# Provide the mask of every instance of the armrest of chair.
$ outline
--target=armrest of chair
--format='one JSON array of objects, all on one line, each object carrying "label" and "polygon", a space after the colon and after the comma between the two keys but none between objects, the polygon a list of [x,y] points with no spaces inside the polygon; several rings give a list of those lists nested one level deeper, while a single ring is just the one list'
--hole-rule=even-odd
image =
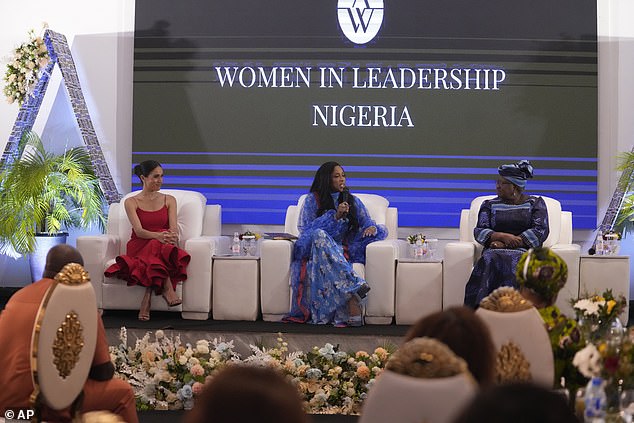
[{"label": "armrest of chair", "polygon": [[446,245],[444,250],[443,269],[443,308],[464,304],[464,297],[465,287],[473,268],[476,254],[476,245],[471,242],[451,242]]},{"label": "armrest of chair", "polygon": [[266,239],[261,242],[260,249],[260,292],[261,310],[264,320],[274,321],[278,320],[290,311],[290,268],[294,243],[287,240],[272,240]]},{"label": "armrest of chair", "polygon": [[394,239],[398,238],[398,209],[395,207],[388,207],[386,213],[386,226],[388,230],[388,239]]},{"label": "armrest of chair", "polygon": [[[185,242],[184,249],[191,255],[191,260],[188,266],[187,271],[188,279],[182,284],[183,306],[183,317],[191,319],[204,319],[208,318],[208,314],[211,310],[212,280],[212,258],[214,254],[228,252],[231,240],[225,236],[202,236],[189,239]],[[203,316],[207,313],[207,317]]]},{"label": "armrest of chair", "polygon": [[579,296],[580,284],[580,274],[579,276],[581,248],[578,244],[555,244],[550,249],[557,254],[566,262],[568,269],[568,276],[566,284],[560,291],[557,298],[556,304],[565,315],[574,316],[574,311],[570,303],[571,298],[576,300]]},{"label": "armrest of chair", "polygon": [[102,308],[102,288],[104,277],[105,263],[113,259],[120,253],[121,239],[113,235],[103,235],[99,235],[79,236],[76,241],[77,248],[81,254],[84,261],[84,268],[89,274],[95,292],[98,308]]},{"label": "armrest of chair", "polygon": [[387,239],[380,241],[372,242],[366,248],[366,253],[365,276],[366,281],[371,288],[368,298],[366,310],[366,318],[369,324],[390,324],[395,312],[395,287],[396,261],[399,256],[399,245],[403,242],[396,239]]}]

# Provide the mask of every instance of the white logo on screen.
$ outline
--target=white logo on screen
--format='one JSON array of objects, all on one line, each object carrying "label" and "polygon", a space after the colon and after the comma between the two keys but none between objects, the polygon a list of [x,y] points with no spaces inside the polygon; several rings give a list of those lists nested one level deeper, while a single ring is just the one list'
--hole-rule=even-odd
[{"label": "white logo on screen", "polygon": [[383,0],[338,0],[338,22],[345,36],[352,42],[356,44],[364,44],[375,38],[379,31],[383,22],[384,10]]}]

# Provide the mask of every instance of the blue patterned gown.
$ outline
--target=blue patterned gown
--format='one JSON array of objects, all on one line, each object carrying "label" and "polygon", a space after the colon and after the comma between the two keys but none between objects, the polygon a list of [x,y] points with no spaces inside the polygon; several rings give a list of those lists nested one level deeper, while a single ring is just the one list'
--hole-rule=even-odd
[{"label": "blue patterned gown", "polygon": [[483,202],[479,212],[477,225],[474,229],[474,236],[476,241],[485,247],[481,257],[475,265],[465,289],[464,304],[475,309],[482,299],[501,286],[508,286],[517,287],[515,275],[516,266],[520,258],[527,248],[507,249],[488,249],[492,232],[505,232],[520,236],[526,245],[532,248],[540,247],[548,236],[549,232],[547,209],[544,201],[541,197],[529,196],[525,202],[516,205],[503,203],[499,197]]},{"label": "blue patterned gown", "polygon": [[[286,321],[316,324],[345,324],[348,320],[348,300],[366,282],[352,270],[352,262],[365,263],[365,250],[368,243],[387,238],[387,230],[385,226],[376,224],[371,218],[363,203],[355,197],[351,197],[355,204],[359,228],[355,233],[348,233],[348,219],[335,219],[336,210],[332,209],[317,217],[319,206],[314,192],[307,196],[300,213],[298,227],[300,235],[294,246],[291,268],[292,301],[290,313],[283,319]],[[376,235],[362,238],[363,230],[374,225],[377,229]],[[333,193],[335,209],[338,205],[338,193]]]}]

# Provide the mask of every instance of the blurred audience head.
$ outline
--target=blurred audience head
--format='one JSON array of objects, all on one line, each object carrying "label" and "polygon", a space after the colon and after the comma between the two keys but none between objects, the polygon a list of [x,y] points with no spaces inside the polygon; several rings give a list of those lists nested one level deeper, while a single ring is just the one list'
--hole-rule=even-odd
[{"label": "blurred audience head", "polygon": [[558,255],[547,248],[538,248],[534,249],[530,249],[521,256],[516,269],[516,279],[519,285],[521,294],[538,308],[549,306],[554,304],[560,291],[566,283],[568,270],[565,261]]},{"label": "blurred audience head", "polygon": [[239,365],[232,365],[220,371],[205,387],[195,403],[194,409],[185,416],[185,423],[250,423],[254,422],[269,423],[308,423],[309,419],[305,413],[298,389],[279,372],[270,368]]},{"label": "blurred audience head", "polygon": [[422,318],[412,325],[405,337],[405,342],[417,337],[427,337],[436,339],[448,346],[455,354],[466,361],[470,372],[481,386],[491,385],[495,380],[495,348],[489,331],[487,327],[471,308],[459,306],[461,307],[451,307],[441,311],[433,313]]},{"label": "blurred audience head", "polygon": [[498,385],[484,390],[477,394],[470,404],[464,408],[454,423],[506,423],[510,422],[517,423],[577,423],[578,420],[568,405],[566,398],[558,392],[531,384],[523,383],[514,383],[505,385]]},{"label": "blurred audience head", "polygon": [[61,244],[53,247],[47,252],[45,268],[42,275],[43,278],[49,278],[53,279],[62,269],[67,264],[72,263],[76,263],[83,266],[84,262],[80,252],[75,248],[66,244]]}]

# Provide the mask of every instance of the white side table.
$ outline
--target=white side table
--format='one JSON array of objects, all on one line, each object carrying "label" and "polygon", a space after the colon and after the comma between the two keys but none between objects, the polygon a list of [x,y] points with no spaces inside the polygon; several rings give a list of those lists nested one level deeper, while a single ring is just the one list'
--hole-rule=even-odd
[{"label": "white side table", "polygon": [[626,298],[627,302],[625,309],[619,318],[624,325],[627,325],[629,314],[630,284],[630,271],[629,256],[611,255],[581,255],[580,260],[580,295],[597,293],[598,294],[610,288],[614,295],[622,294]]},{"label": "white side table", "polygon": [[442,260],[425,260],[399,259],[397,263],[396,277],[395,312],[396,324],[412,324],[423,316],[442,310],[442,276],[443,264]]},{"label": "white side table", "polygon": [[259,285],[260,281],[259,262],[259,256],[214,256],[212,268],[212,315],[214,320],[245,320],[256,321],[259,315]]}]

